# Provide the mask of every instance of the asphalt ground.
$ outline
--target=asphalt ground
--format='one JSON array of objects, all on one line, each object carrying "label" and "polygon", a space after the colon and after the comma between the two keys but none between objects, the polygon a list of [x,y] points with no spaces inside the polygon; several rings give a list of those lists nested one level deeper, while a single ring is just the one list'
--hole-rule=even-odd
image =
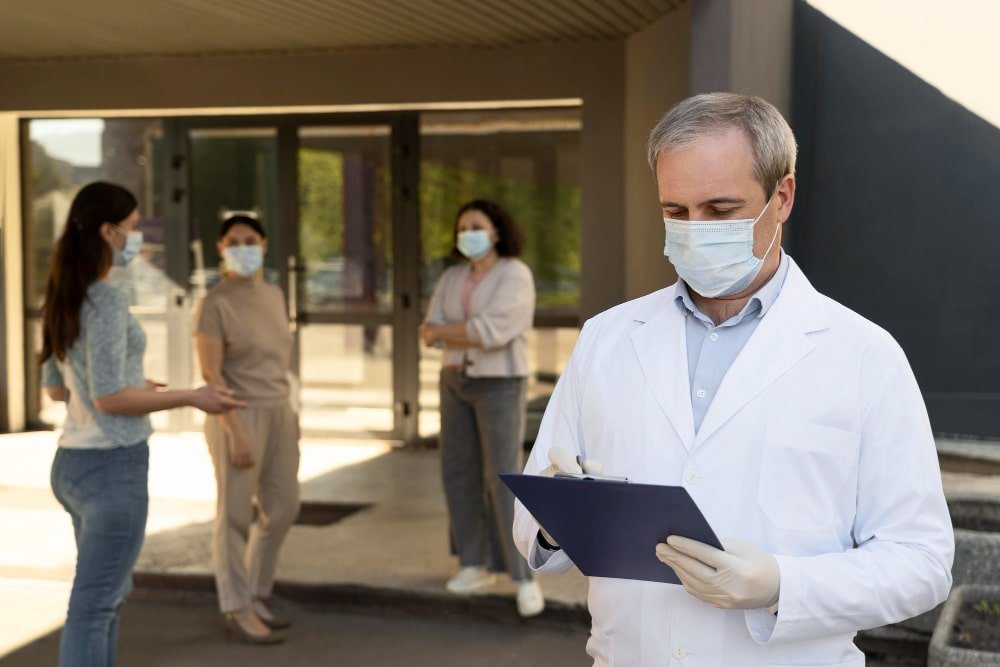
[{"label": "asphalt ground", "polygon": [[[283,667],[324,665],[441,667],[545,665],[549,667],[581,667],[591,664],[585,653],[586,632],[580,629],[534,626],[530,623],[494,623],[436,614],[425,618],[406,615],[351,613],[330,610],[320,605],[283,602],[280,610],[295,621],[284,644],[273,646],[253,646],[226,638],[215,603],[208,598],[182,601],[149,599],[130,600],[124,610],[120,632],[119,664],[123,667],[224,666],[254,667],[274,664]],[[0,667],[35,667],[57,664],[59,634],[58,629],[0,658]]]}]

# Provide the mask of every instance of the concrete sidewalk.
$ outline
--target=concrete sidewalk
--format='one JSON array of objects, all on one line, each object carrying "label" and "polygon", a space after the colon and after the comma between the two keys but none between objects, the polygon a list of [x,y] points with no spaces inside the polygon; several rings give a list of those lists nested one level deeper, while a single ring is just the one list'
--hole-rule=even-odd
[{"label": "concrete sidewalk", "polygon": [[[352,591],[389,591],[447,604],[454,597],[444,591],[444,583],[457,569],[457,561],[449,553],[448,526],[436,450],[394,447],[389,441],[304,440],[300,473],[303,502],[337,506],[360,505],[364,508],[331,525],[297,525],[292,528],[282,553],[278,577],[285,584],[324,586],[338,597],[346,586]],[[0,655],[48,631],[63,618],[75,558],[70,520],[49,490],[49,470],[55,451],[55,433],[0,435],[0,459],[9,462],[0,468]],[[214,474],[202,435],[193,434],[156,434],[150,442],[150,511],[146,539],[136,570],[138,580],[186,574],[199,590],[211,573],[210,537],[215,508]],[[587,581],[577,570],[560,575],[544,575],[538,579],[553,609],[584,609]],[[509,614],[516,619],[512,598],[514,587],[505,577],[479,597],[484,601],[507,600]],[[27,596],[37,601],[27,620],[22,613]],[[27,595],[25,586],[44,593]]]},{"label": "concrete sidewalk", "polygon": [[[138,598],[125,605],[120,633],[119,664],[149,667],[253,667],[278,664],[288,667],[324,665],[406,665],[414,667],[465,667],[469,665],[512,667],[531,664],[558,667],[581,667],[590,664],[584,650],[587,634],[581,630],[555,630],[505,624],[487,623],[461,618],[387,616],[337,612],[320,606],[285,604],[282,611],[295,621],[284,645],[256,647],[224,639],[213,599],[175,601]],[[57,664],[59,632],[53,631],[0,658],[0,667],[33,667]]]}]

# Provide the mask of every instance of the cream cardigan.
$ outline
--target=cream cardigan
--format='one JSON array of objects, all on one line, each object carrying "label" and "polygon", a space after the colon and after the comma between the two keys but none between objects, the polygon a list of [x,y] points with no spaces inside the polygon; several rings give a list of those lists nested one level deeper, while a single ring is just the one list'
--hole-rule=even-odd
[{"label": "cream cardigan", "polygon": [[426,323],[443,324],[465,321],[468,338],[479,345],[465,350],[444,350],[444,365],[466,365],[466,374],[472,377],[526,377],[529,372],[526,346],[528,333],[533,324],[535,293],[533,277],[528,266],[516,258],[500,258],[482,279],[471,295],[468,315],[464,312],[461,302],[461,292],[471,270],[471,263],[465,262],[451,267],[444,272],[435,287],[425,320]]}]

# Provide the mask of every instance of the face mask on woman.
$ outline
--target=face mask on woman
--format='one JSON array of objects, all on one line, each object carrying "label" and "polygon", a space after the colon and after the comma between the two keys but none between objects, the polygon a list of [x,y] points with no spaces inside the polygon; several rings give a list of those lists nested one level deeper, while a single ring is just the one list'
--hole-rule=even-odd
[{"label": "face mask on woman", "polygon": [[121,227],[115,226],[118,231],[126,235],[126,240],[124,248],[120,249],[113,247],[114,255],[114,264],[117,266],[126,266],[140,253],[143,242],[143,233],[140,231],[125,232]]},{"label": "face mask on woman", "polygon": [[230,246],[223,249],[223,257],[227,269],[242,277],[249,277],[257,273],[263,266],[264,255],[262,245],[253,245]]},{"label": "face mask on woman", "polygon": [[485,230],[470,230],[459,233],[457,239],[457,247],[460,252],[470,260],[482,259],[493,247],[489,232]]}]

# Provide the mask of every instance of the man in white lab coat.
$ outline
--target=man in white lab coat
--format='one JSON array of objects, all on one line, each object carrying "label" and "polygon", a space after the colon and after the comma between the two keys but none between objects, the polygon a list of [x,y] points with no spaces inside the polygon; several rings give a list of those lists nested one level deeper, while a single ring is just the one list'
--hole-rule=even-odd
[{"label": "man in white lab coat", "polygon": [[[954,542],[926,408],[903,351],[887,332],[816,291],[781,246],[781,226],[791,215],[795,191],[795,139],[778,110],[760,98],[717,93],[691,97],[672,108],[652,131],[648,148],[665,220],[666,253],[681,279],[674,285],[611,309],[587,321],[547,409],[525,473],[548,474],[558,467],[573,469],[575,456],[601,464],[605,475],[627,476],[633,482],[685,486],[722,540],[726,551],[674,536],[650,548],[684,585],[591,578],[588,605],[594,622],[587,650],[597,665],[726,667],[819,665],[861,667],[865,658],[852,642],[855,632],[912,617],[943,602],[950,588]],[[570,569],[571,560],[518,502],[513,534],[530,567],[542,573]]]}]

